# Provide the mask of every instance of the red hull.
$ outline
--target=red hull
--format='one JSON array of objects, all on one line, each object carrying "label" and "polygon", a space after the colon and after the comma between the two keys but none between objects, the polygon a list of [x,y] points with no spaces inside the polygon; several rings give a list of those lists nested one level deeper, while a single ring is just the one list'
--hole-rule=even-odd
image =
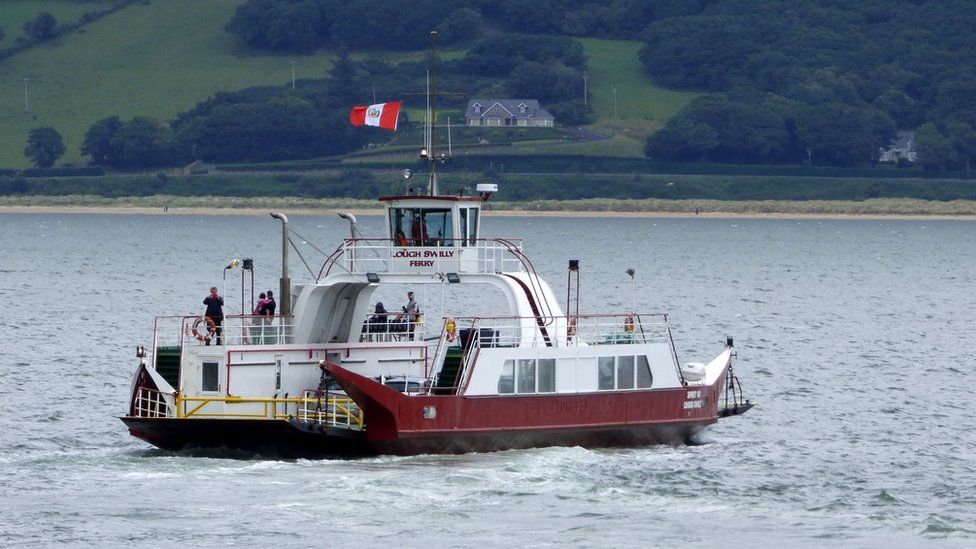
[{"label": "red hull", "polygon": [[409,396],[331,363],[327,368],[347,393],[364,411],[368,442],[380,452],[399,454],[435,453],[455,453],[549,446],[639,446],[660,443],[681,444],[718,419],[719,392],[724,386],[727,369],[712,386],[675,389],[521,396]]}]

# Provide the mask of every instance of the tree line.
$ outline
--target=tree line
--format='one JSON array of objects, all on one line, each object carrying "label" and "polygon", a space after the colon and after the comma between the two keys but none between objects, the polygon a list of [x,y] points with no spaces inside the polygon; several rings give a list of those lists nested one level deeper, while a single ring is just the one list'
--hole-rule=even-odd
[{"label": "tree line", "polygon": [[371,0],[249,0],[238,7],[226,28],[248,47],[281,51],[302,52],[324,47],[329,48],[408,50],[420,49],[429,44],[429,37],[418,29],[437,28],[441,45],[460,43],[480,38],[485,24],[509,32],[635,39],[655,19],[687,14],[699,8],[702,0],[660,0],[653,2],[642,0],[457,0],[447,3],[430,0],[400,0],[394,3]]},{"label": "tree line", "polygon": [[800,0],[716,0],[699,3],[695,13],[653,21],[646,29],[640,59],[657,82],[668,87],[713,92],[693,102],[647,142],[647,155],[671,160],[787,163],[800,162],[845,166],[875,162],[880,147],[887,146],[897,130],[915,130],[919,159],[927,169],[952,169],[968,163],[976,152],[976,49],[976,11],[964,0],[867,0],[859,2]]}]

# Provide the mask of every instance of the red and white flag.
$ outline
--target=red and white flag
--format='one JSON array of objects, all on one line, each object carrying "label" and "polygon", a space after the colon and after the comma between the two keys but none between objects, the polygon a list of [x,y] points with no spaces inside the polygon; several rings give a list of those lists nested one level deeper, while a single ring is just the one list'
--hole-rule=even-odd
[{"label": "red and white flag", "polygon": [[354,106],[350,115],[350,121],[353,126],[374,126],[392,130],[396,130],[401,102],[397,101],[364,106]]}]

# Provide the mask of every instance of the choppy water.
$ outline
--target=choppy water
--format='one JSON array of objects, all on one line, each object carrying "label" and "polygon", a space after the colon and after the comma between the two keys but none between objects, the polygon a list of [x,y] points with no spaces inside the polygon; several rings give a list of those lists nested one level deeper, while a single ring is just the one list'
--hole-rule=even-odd
[{"label": "choppy water", "polygon": [[[734,335],[739,352],[738,374],[760,408],[711,428],[701,446],[621,450],[545,449],[462,456],[384,457],[351,461],[288,461],[163,453],[129,436],[117,417],[124,412],[137,344],[150,342],[152,315],[193,312],[230,257],[254,256],[260,286],[277,287],[278,223],[266,217],[0,214],[0,528],[0,545],[160,546],[291,546],[618,546],[972,546],[976,541],[976,432],[972,411],[976,341],[976,225],[967,222],[668,219],[486,218],[485,236],[526,236],[526,249],[559,293],[564,292],[566,258],[582,258],[583,311],[628,308],[630,291],[624,268],[637,268],[639,309],[672,311],[681,360],[707,359],[720,351],[725,334]],[[294,229],[329,249],[348,232],[344,221],[324,216],[293,218]],[[377,229],[380,217],[366,217],[361,224]],[[293,279],[305,267],[293,256]]]}]

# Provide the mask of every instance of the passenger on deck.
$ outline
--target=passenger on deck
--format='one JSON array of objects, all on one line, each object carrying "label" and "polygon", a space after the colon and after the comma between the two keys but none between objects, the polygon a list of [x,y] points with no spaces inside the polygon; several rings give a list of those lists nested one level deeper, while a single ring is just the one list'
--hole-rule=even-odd
[{"label": "passenger on deck", "polygon": [[262,292],[259,295],[259,300],[253,312],[254,317],[252,320],[254,339],[254,344],[261,344],[264,332],[265,320],[265,310],[268,301],[266,294]]},{"label": "passenger on deck", "polygon": [[419,305],[414,298],[414,293],[411,291],[407,293],[408,303],[402,308],[402,312],[395,317],[395,322],[401,322],[405,320],[407,325],[405,331],[409,331],[412,340],[417,321],[421,314]]},{"label": "passenger on deck", "polygon": [[[202,303],[207,306],[205,317],[213,322],[215,327],[216,345],[222,345],[222,322],[224,317],[222,309],[224,302],[223,298],[218,294],[217,287],[210,287],[210,295],[205,298]],[[205,341],[205,345],[210,345],[209,336]]]},{"label": "passenger on deck", "polygon": [[388,314],[382,302],[377,302],[374,311],[374,315],[369,318],[367,330],[370,333],[384,333],[388,331]]},{"label": "passenger on deck", "polygon": [[403,247],[410,245],[403,231],[398,229],[396,233],[395,241],[395,245]]}]

